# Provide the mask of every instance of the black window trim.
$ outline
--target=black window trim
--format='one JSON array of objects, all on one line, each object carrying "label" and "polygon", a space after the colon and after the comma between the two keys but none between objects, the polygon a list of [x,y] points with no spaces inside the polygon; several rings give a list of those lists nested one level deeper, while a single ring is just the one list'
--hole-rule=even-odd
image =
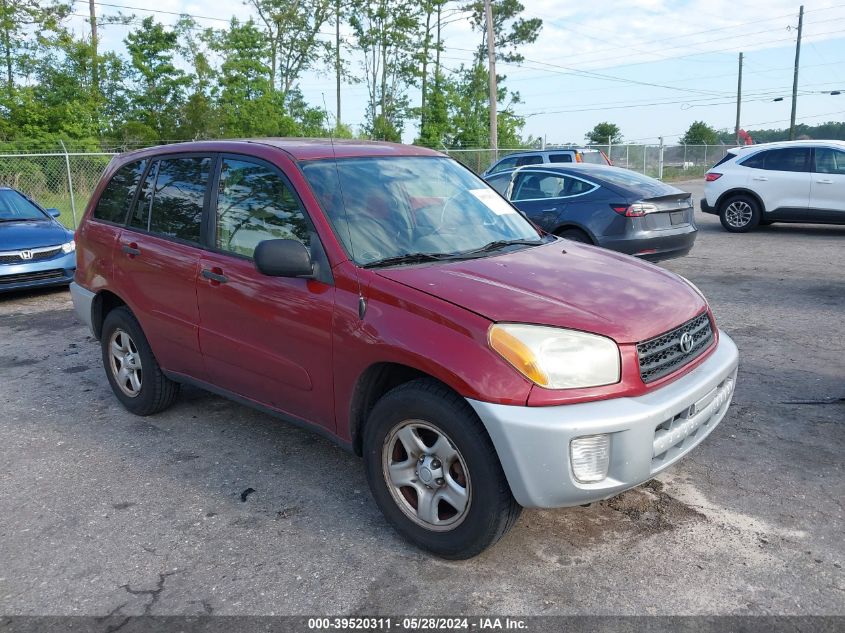
[{"label": "black window trim", "polygon": [[[210,191],[215,167],[219,159],[219,152],[180,152],[178,153],[163,153],[147,157],[149,161],[133,197],[132,202],[128,207],[123,227],[126,230],[168,241],[204,250],[209,250],[202,241],[207,229]],[[140,228],[129,224],[130,213],[134,206],[140,190],[140,184],[146,180],[153,165],[158,169],[158,165],[161,160],[181,159],[184,158],[210,158],[211,162],[203,200],[200,230],[200,242],[186,240]],[[156,173],[150,203],[154,201],[158,173]],[[151,212],[148,208],[147,221],[149,227]]]},{"label": "black window trim", "polygon": [[292,194],[299,208],[317,239],[325,266],[321,268],[318,280],[330,285],[334,285],[333,275],[327,251],[314,221],[296,188],[281,168],[269,161],[249,154],[234,152],[222,152],[217,155],[217,160],[214,167],[214,175],[210,180],[207,225],[203,234],[205,250],[216,254],[251,262],[255,262],[252,257],[217,248],[216,243],[218,191],[222,171],[223,161],[227,158],[253,163],[267,168],[281,178]]}]

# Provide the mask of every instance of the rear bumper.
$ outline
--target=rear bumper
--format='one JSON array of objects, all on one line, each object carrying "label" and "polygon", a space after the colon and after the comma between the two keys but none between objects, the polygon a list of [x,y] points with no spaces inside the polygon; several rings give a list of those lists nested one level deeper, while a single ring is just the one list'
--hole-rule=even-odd
[{"label": "rear bumper", "polygon": [[70,291],[75,311],[80,320],[88,327],[90,331],[94,334],[92,318],[92,310],[95,294],[72,281],[70,285]]},{"label": "rear bumper", "polygon": [[691,224],[680,228],[648,231],[639,231],[635,233],[598,237],[599,246],[623,253],[640,257],[653,261],[664,260],[687,255],[693,247],[699,229]]},{"label": "rear bumper", "polygon": [[16,264],[0,264],[0,293],[4,292],[69,284],[73,279],[76,267],[76,256],[75,251],[52,259]]},{"label": "rear bumper", "polygon": [[[738,360],[737,348],[728,336],[721,332],[717,348],[706,361],[684,376],[669,384],[643,396],[550,407],[511,406],[468,400],[481,419],[491,437],[516,500],[525,507],[561,507],[578,505],[605,499],[647,481],[682,457],[701,442],[721,421],[729,407],[735,383]],[[569,454],[572,438],[608,433],[610,440],[610,461],[607,478],[597,483],[579,483],[573,475]]]},{"label": "rear bumper", "polygon": [[709,214],[718,215],[718,212],[716,208],[712,206],[708,203],[706,198],[702,198],[700,201],[700,207],[702,212]]}]

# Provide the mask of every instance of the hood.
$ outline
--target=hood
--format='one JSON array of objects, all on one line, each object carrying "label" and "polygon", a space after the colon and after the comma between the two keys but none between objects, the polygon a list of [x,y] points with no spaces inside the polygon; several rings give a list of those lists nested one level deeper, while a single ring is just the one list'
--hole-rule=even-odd
[{"label": "hood", "polygon": [[665,332],[692,318],[706,308],[702,297],[680,278],[652,264],[595,247],[568,241],[557,241],[547,245],[524,249],[512,253],[469,260],[376,270],[377,274],[467,309],[496,322],[522,322],[570,328],[608,336],[620,343],[635,343]]},{"label": "hood", "polygon": [[73,239],[73,234],[62,226],[52,221],[46,220],[42,221],[0,222],[0,251],[9,251],[42,247],[62,244]]}]

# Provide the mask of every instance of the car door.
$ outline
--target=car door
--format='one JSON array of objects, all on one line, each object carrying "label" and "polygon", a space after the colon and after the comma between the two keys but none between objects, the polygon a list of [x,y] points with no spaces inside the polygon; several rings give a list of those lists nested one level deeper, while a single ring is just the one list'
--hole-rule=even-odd
[{"label": "car door", "polygon": [[511,189],[511,201],[532,221],[546,231],[552,232],[557,227],[558,219],[566,210],[567,202],[565,195],[566,179],[564,175],[549,171],[530,169],[524,169],[519,171],[514,179]]},{"label": "car door", "polygon": [[845,150],[826,147],[817,147],[814,151],[814,166],[812,175],[810,209],[810,215],[820,221],[845,222]]},{"label": "car door", "polygon": [[118,257],[114,267],[117,288],[121,289],[138,320],[160,364],[167,370],[204,380],[205,370],[198,342],[198,315],[196,288],[209,179],[213,156],[192,154],[161,157],[151,162],[130,211],[127,223],[118,237]]},{"label": "car door", "polygon": [[789,219],[799,219],[806,215],[809,205],[812,176],[810,172],[811,152],[810,147],[788,147],[763,151],[750,157],[741,163],[745,167],[751,168],[748,181],[748,187],[762,199],[765,209],[765,217]]},{"label": "car door", "polygon": [[[211,248],[202,255],[197,293],[200,317],[199,340],[211,382],[222,389],[301,419],[316,423],[333,431],[332,321],[335,290],[322,246],[310,220],[288,179],[273,165],[253,158],[235,155],[222,155],[211,199],[210,222],[206,239]],[[317,266],[317,279],[271,277],[258,273],[253,260],[253,253],[259,242],[270,239],[296,239],[308,245]]]}]

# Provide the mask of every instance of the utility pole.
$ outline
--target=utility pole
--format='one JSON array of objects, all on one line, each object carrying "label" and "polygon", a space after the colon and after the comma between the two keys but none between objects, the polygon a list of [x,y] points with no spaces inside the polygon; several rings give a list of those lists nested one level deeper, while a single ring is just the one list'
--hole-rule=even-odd
[{"label": "utility pole", "polygon": [[490,94],[489,98],[490,122],[490,142],[493,153],[493,159],[496,160],[497,156],[498,143],[497,132],[497,85],[495,65],[495,51],[494,46],[495,42],[493,24],[493,18],[491,0],[484,0],[485,16],[487,31],[488,65],[489,79],[489,90]]},{"label": "utility pole", "polygon": [[742,86],[743,55],[743,52],[739,52],[738,81],[737,92],[736,115],[735,136],[737,145],[741,145],[739,134],[740,126],[741,108]]},{"label": "utility pole", "polygon": [[341,10],[340,0],[336,0],[335,5],[336,36],[335,49],[336,92],[336,128],[340,129],[341,121],[341,72],[340,47],[340,32]]},{"label": "utility pole", "polygon": [[801,5],[799,11],[799,19],[797,33],[797,37],[794,68],[794,75],[792,97],[792,103],[790,123],[789,139],[794,141],[795,135],[795,126],[797,103],[797,96],[799,68],[800,50],[802,33],[804,6]]},{"label": "utility pole", "polygon": [[89,9],[91,29],[92,63],[92,84],[95,94],[99,97],[99,84],[98,61],[98,46],[97,23],[96,9],[94,0],[89,0]]}]

